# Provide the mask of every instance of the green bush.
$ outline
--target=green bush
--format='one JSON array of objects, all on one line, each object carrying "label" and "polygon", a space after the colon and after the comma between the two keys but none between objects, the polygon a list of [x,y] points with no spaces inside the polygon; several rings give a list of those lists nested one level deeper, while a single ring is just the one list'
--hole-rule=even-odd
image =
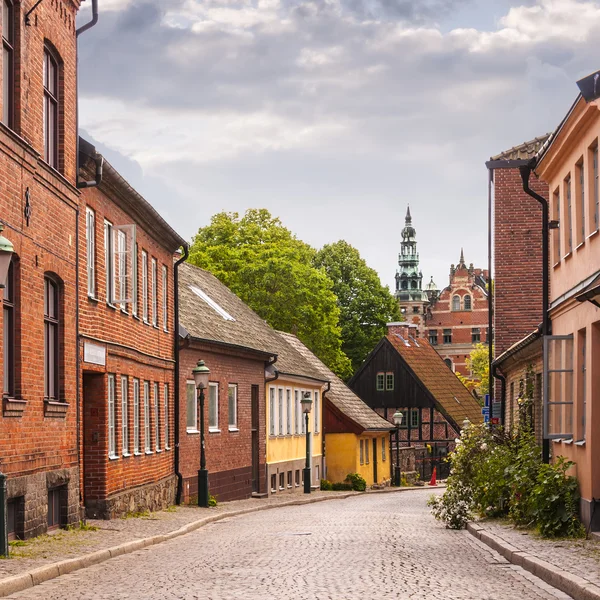
[{"label": "green bush", "polygon": [[213,495],[209,495],[209,499],[208,503],[209,507],[216,507],[217,505],[217,500]]},{"label": "green bush", "polygon": [[350,483],[342,482],[336,482],[332,484],[332,490],[337,491],[350,491],[353,489],[351,484]]},{"label": "green bush", "polygon": [[356,491],[366,491],[366,480],[358,473],[351,473],[347,475],[347,476],[345,481],[350,483],[352,489]]},{"label": "green bush", "polygon": [[329,491],[333,489],[333,485],[331,481],[325,479],[321,479],[320,482],[320,489],[325,491]]}]

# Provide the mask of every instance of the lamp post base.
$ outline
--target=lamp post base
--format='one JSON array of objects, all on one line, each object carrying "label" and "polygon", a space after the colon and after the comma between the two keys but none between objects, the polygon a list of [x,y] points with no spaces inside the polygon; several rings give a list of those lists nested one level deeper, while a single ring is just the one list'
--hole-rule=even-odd
[{"label": "lamp post base", "polygon": [[311,492],[311,469],[309,468],[305,468],[303,469],[304,481],[304,493],[306,493],[310,494]]},{"label": "lamp post base", "polygon": [[395,472],[394,483],[394,484],[396,487],[400,487],[401,485],[401,473],[399,467],[397,467]]},{"label": "lamp post base", "polygon": [[198,506],[209,508],[209,499],[208,476],[208,469],[200,469],[198,472]]}]

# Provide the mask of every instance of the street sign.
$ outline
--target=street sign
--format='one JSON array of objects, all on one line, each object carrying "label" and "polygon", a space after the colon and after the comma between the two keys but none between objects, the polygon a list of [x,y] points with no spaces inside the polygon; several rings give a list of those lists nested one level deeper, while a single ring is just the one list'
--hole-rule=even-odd
[{"label": "street sign", "polygon": [[489,416],[490,412],[490,411],[489,407],[485,407],[481,408],[481,414],[485,416]]},{"label": "street sign", "polygon": [[489,423],[490,420],[489,413],[486,413],[482,416],[484,416],[484,422],[485,424]]},{"label": "street sign", "polygon": [[486,408],[490,406],[490,398],[489,394],[485,394],[484,399],[484,407],[486,407]]},{"label": "street sign", "polygon": [[499,425],[500,423],[500,419],[497,417],[493,417],[491,420],[492,425]]}]

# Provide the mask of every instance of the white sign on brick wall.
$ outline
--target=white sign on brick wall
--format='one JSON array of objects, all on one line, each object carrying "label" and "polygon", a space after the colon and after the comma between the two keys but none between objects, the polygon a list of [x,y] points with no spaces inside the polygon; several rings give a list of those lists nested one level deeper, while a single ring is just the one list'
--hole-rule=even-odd
[{"label": "white sign on brick wall", "polygon": [[84,342],[84,362],[104,366],[106,365],[106,347],[87,342]]}]

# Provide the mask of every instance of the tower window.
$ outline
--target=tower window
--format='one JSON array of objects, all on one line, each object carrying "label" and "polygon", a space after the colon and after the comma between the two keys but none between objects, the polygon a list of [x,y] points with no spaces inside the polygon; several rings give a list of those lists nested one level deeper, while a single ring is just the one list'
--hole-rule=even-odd
[{"label": "tower window", "polygon": [[405,280],[404,279],[401,283],[401,289],[405,290],[408,289],[408,282]]}]

